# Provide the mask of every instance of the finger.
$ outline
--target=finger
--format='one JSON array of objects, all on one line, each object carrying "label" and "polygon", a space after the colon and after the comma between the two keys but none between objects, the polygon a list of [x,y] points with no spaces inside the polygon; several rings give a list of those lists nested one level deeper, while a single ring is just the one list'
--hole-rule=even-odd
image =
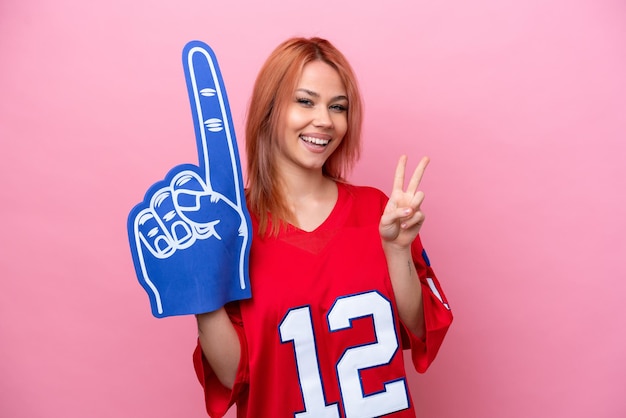
[{"label": "finger", "polygon": [[399,160],[395,170],[393,186],[393,191],[402,191],[404,187],[404,182],[405,172],[407,160],[407,155],[402,155]]},{"label": "finger", "polygon": [[[403,222],[414,217],[416,213],[420,212],[420,205],[423,199],[424,198],[419,198],[414,201],[416,202],[411,202],[411,207],[400,207],[395,209],[388,214],[389,218],[394,222]],[[419,191],[418,194],[422,194]]]},{"label": "finger", "polygon": [[193,232],[187,222],[183,221],[175,207],[172,196],[172,192],[170,188],[163,188],[153,195],[150,204],[151,208],[155,215],[155,220],[164,232],[164,234],[172,245],[178,248],[186,248],[193,243],[194,239]]},{"label": "finger", "polygon": [[428,165],[430,161],[429,157],[423,157],[418,165],[415,170],[409,182],[407,189],[407,193],[415,194],[420,184],[424,174],[425,170]]},{"label": "finger", "polygon": [[425,220],[425,216],[423,212],[419,211],[417,211],[411,217],[407,219],[402,221],[401,226],[402,229],[409,229],[417,225],[421,226],[424,222]]},{"label": "finger", "polygon": [[176,210],[182,214],[197,212],[201,211],[201,196],[206,195],[211,193],[211,191],[204,182],[202,178],[196,173],[190,170],[185,170],[173,177],[170,185],[173,195],[173,199]]},{"label": "finger", "polygon": [[209,46],[199,41],[192,41],[185,46],[183,53],[183,63],[192,113],[200,166],[201,170],[204,174],[206,184],[209,189],[220,193],[240,207],[242,206],[242,199],[243,183],[235,133],[225,88],[215,55]]},{"label": "finger", "polygon": [[137,214],[134,219],[134,232],[135,244],[139,253],[143,253],[140,248],[145,247],[155,258],[166,258],[175,251],[175,246],[170,237],[164,230],[161,223],[157,222],[157,216],[151,208],[145,208]]},{"label": "finger", "polygon": [[178,214],[187,222],[196,226],[206,226],[215,225],[216,221],[234,211],[239,212],[232,202],[219,193],[209,190],[198,174],[190,170],[186,170],[177,174],[171,181],[171,187],[174,206]]},{"label": "finger", "polygon": [[417,191],[413,196],[411,200],[410,205],[413,210],[414,211],[418,211],[420,208],[424,200],[425,196],[424,192],[420,191]]}]

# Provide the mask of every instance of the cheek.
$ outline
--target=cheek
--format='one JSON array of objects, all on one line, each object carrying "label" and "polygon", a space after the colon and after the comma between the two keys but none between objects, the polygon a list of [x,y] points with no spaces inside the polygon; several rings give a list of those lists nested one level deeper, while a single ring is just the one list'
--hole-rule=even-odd
[{"label": "cheek", "polygon": [[339,115],[339,117],[335,119],[334,124],[335,130],[339,136],[343,137],[347,131],[348,125],[347,120],[347,116],[341,115]]},{"label": "cheek", "polygon": [[293,130],[298,130],[302,128],[308,124],[309,120],[307,117],[306,113],[302,112],[292,108],[293,109],[289,109],[285,116],[285,122],[284,126],[288,129]]}]

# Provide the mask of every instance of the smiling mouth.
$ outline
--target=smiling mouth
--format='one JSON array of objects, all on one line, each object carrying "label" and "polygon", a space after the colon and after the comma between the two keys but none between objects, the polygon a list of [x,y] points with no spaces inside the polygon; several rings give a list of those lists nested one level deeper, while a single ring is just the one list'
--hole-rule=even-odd
[{"label": "smiling mouth", "polygon": [[301,139],[306,142],[312,144],[319,146],[325,147],[326,146],[330,143],[330,140],[317,138],[306,136],[301,135],[300,138]]}]

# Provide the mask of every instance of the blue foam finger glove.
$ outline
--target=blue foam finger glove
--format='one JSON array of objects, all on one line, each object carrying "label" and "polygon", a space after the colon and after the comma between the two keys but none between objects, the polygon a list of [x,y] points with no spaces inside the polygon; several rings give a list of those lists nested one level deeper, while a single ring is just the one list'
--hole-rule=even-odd
[{"label": "blue foam finger glove", "polygon": [[218,309],[230,301],[245,299],[251,296],[248,269],[248,261],[251,242],[251,221],[246,206],[237,144],[224,84],[214,53],[209,46],[199,41],[191,41],[183,49],[183,64],[194,124],[199,158],[198,166],[187,164],[174,167],[163,180],[150,187],[142,201],[131,210],[128,220],[128,232],[131,251],[138,280],[148,294],[153,316],[158,317],[203,313]]}]

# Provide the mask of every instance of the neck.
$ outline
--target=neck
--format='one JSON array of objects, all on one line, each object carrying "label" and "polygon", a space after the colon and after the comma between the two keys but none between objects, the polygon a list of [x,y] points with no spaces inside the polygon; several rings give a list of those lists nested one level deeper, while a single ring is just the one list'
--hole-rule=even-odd
[{"label": "neck", "polygon": [[328,189],[334,186],[334,182],[330,179],[322,174],[321,170],[312,172],[285,172],[281,173],[281,182],[284,188],[286,199],[291,202],[322,195],[326,194]]},{"label": "neck", "polygon": [[332,210],[337,200],[338,192],[335,182],[330,178],[323,176],[321,170],[314,172],[306,172],[300,171],[296,173],[282,173],[282,187],[284,187],[284,196],[287,204],[294,218],[294,225],[306,231],[310,231],[316,228],[325,220]]}]

